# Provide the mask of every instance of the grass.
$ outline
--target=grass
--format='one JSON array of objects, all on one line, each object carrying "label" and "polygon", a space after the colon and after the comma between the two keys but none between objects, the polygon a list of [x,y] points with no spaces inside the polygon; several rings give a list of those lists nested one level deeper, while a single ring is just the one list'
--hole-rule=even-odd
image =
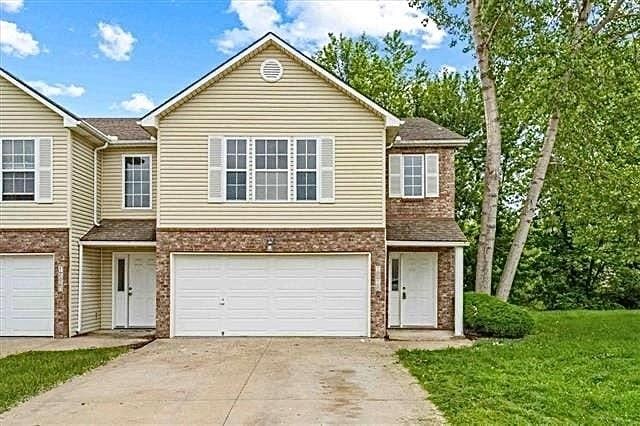
[{"label": "grass", "polygon": [[0,413],[21,402],[35,395],[51,388],[77,375],[104,364],[110,360],[127,351],[128,347],[117,347],[113,348],[85,349],[66,351],[47,351],[27,352],[8,356],[0,360]]},{"label": "grass", "polygon": [[472,347],[438,351],[402,350],[398,352],[401,361],[430,394],[430,398],[441,410],[452,424],[640,424],[640,311],[568,311],[535,313],[536,327],[534,334],[521,340],[480,340]]}]

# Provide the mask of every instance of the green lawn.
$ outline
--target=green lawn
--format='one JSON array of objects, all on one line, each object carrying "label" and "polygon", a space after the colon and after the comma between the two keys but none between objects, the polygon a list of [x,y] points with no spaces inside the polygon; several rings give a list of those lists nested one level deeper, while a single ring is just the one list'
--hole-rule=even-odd
[{"label": "green lawn", "polygon": [[127,346],[114,348],[86,349],[67,351],[53,351],[27,352],[10,356],[0,359],[0,414],[14,405],[73,377],[103,364],[128,350]]},{"label": "green lawn", "polygon": [[443,412],[449,421],[454,424],[640,424],[640,311],[570,311],[535,313],[536,333],[520,341],[483,340],[468,348],[437,351],[399,351],[400,360],[419,381],[430,394],[430,398]]}]

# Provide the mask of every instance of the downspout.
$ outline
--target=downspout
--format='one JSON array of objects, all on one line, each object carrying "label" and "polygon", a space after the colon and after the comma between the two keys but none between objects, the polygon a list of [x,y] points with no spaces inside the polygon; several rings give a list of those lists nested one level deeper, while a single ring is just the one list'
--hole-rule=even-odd
[{"label": "downspout", "polygon": [[109,144],[109,140],[105,144],[95,149],[94,148],[93,181],[93,221],[95,226],[101,226],[98,220],[97,201],[97,190],[98,192],[97,183],[97,170],[98,156],[98,152],[107,148]]},{"label": "downspout", "polygon": [[[105,144],[94,149],[93,162],[93,222],[95,226],[101,226],[98,220],[97,201],[97,194],[98,190],[97,185],[97,174],[98,152],[107,148],[109,144],[109,140]],[[78,303],[77,326],[77,334],[81,333],[82,319],[82,306],[83,272],[83,246],[81,241],[78,241],[79,249],[78,294]]]},{"label": "downspout", "polygon": [[82,314],[82,294],[83,272],[83,246],[81,241],[78,241],[79,249],[79,272],[78,270],[79,277],[78,300],[77,328],[77,334],[79,334],[81,330]]}]

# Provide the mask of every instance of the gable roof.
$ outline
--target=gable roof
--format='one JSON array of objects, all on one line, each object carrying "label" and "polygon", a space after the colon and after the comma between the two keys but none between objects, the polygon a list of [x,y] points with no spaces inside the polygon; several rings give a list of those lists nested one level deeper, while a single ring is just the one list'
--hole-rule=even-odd
[{"label": "gable roof", "polygon": [[239,63],[267,44],[272,43],[310,68],[316,73],[349,95],[386,119],[384,124],[388,127],[397,127],[401,124],[401,120],[373,101],[344,82],[298,50],[270,31],[264,36],[199,79],[143,116],[138,123],[144,127],[157,127],[157,117],[197,91],[205,87],[215,78]]},{"label": "gable roof", "polygon": [[152,142],[154,140],[148,132],[144,128],[137,124],[138,119],[134,118],[83,118],[84,121],[99,129],[107,135],[116,137],[120,141],[138,141],[142,142],[147,141]]},{"label": "gable roof", "polygon": [[37,101],[62,117],[64,127],[75,128],[79,127],[84,131],[103,141],[109,141],[109,137],[71,112],[44,95],[2,67],[0,67],[0,76]]}]

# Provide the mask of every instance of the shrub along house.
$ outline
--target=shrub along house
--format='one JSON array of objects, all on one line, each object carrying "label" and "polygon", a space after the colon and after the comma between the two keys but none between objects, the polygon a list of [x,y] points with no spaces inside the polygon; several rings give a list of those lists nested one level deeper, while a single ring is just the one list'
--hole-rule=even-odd
[{"label": "shrub along house", "polygon": [[2,148],[0,219],[0,334],[69,336],[100,329],[154,327],[158,336],[385,336],[390,328],[434,328],[462,334],[462,249],[467,243],[454,219],[454,152],[466,139],[425,119],[400,119],[354,90],[273,34],[268,34],[137,121],[132,119],[81,119],[54,103],[3,69],[0,80],[0,141]]}]

